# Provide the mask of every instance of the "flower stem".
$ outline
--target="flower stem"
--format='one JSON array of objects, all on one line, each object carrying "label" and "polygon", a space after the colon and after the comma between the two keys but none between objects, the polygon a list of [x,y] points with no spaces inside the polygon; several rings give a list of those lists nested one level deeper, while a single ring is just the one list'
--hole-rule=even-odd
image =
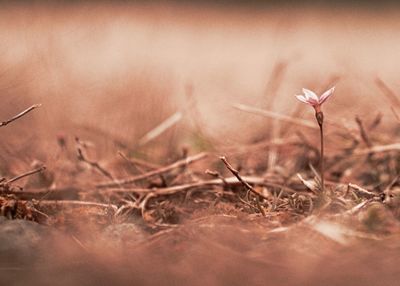
[{"label": "flower stem", "polygon": [[324,183],[324,143],[323,128],[323,124],[320,124],[320,145],[321,143],[320,150],[320,168],[321,186],[321,190],[323,194],[325,192]]},{"label": "flower stem", "polygon": [[323,126],[324,116],[322,112],[323,111],[318,110],[316,113],[316,117],[318,124],[320,128],[320,169],[321,187],[321,191],[324,195],[325,192],[324,181],[324,139]]}]

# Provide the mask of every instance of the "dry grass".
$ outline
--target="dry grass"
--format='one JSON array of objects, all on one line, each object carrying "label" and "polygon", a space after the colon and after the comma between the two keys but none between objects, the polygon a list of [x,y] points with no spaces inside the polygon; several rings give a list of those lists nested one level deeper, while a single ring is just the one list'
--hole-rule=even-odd
[{"label": "dry grass", "polygon": [[[371,12],[366,10],[354,19],[346,9],[339,16],[328,10],[282,11],[222,10],[153,6],[108,7],[87,5],[61,8],[38,6],[28,12],[22,7],[8,6],[0,12],[0,32],[3,36],[0,87],[3,86],[0,131],[2,135],[0,162],[0,198],[1,214],[7,218],[31,220],[61,231],[49,236],[36,252],[32,261],[22,265],[6,265],[0,271],[6,273],[7,282],[18,280],[22,284],[35,277],[36,284],[46,284],[58,279],[60,285],[87,284],[109,281],[113,283],[219,285],[226,284],[323,285],[390,285],[399,278],[396,273],[400,212],[399,87],[394,84],[394,62],[400,55],[387,52],[400,43],[390,35],[399,25],[396,12],[382,12],[371,19]],[[325,191],[321,191],[319,176],[315,170],[319,164],[318,125],[312,121],[312,113],[298,105],[292,95],[304,86],[321,91],[335,82],[338,90],[326,105],[326,155]],[[32,111],[35,105],[16,116],[18,112],[36,102],[44,104],[40,109]],[[120,230],[108,233],[109,227],[126,227],[130,229]],[[344,49],[351,38],[354,51]],[[23,21],[32,21],[28,28]]]}]

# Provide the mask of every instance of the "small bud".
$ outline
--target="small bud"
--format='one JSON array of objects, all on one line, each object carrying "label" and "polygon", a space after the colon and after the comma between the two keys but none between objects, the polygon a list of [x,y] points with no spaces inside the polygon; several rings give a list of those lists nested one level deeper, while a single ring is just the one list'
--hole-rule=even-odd
[{"label": "small bud", "polygon": [[324,116],[322,111],[318,111],[320,112],[316,112],[316,118],[319,125],[322,126],[323,124]]}]

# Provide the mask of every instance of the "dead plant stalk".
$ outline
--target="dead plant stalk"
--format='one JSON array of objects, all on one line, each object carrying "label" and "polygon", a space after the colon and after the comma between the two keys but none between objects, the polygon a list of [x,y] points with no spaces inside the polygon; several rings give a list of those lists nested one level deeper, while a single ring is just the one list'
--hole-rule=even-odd
[{"label": "dead plant stalk", "polygon": [[170,165],[154,170],[148,172],[140,175],[125,179],[118,180],[114,180],[111,182],[99,183],[101,184],[96,185],[96,187],[101,188],[116,187],[115,186],[131,184],[137,181],[145,179],[159,175],[170,171],[190,164],[205,158],[208,154],[203,152],[187,158],[177,161],[174,163]]},{"label": "dead plant stalk", "polygon": [[0,127],[1,127],[5,126],[14,121],[22,117],[36,108],[41,106],[41,104],[35,104],[33,105],[21,112],[9,119],[0,123]]}]

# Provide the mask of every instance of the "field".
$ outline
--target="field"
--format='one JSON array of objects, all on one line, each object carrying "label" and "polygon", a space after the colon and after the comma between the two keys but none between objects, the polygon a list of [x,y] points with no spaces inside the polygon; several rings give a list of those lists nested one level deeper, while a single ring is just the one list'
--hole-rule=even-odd
[{"label": "field", "polygon": [[[239,285],[397,285],[400,245],[400,90],[398,63],[400,59],[399,20],[400,12],[397,8],[355,7],[267,6],[261,7],[173,4],[25,4],[0,4],[0,122],[0,269],[1,285]],[[305,87],[320,94],[334,86],[336,90],[322,106],[324,115],[323,156],[320,147],[320,130],[312,108],[295,98]]]}]

